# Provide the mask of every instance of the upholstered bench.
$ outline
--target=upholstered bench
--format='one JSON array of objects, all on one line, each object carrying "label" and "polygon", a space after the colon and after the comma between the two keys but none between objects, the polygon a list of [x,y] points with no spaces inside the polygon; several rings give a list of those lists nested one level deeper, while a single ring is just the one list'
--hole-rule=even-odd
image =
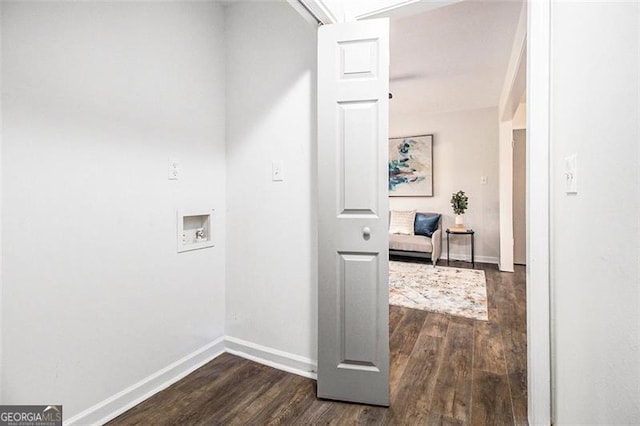
[{"label": "upholstered bench", "polygon": [[389,255],[430,258],[434,267],[441,255],[442,240],[441,221],[441,215],[437,213],[409,211],[391,211],[389,222]]}]

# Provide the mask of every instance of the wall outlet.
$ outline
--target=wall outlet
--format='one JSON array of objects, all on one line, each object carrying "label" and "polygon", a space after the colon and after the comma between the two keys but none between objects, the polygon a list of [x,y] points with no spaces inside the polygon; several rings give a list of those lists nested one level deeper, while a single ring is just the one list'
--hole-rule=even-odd
[{"label": "wall outlet", "polygon": [[171,180],[178,180],[180,172],[180,164],[178,160],[169,158],[168,163],[168,179]]}]

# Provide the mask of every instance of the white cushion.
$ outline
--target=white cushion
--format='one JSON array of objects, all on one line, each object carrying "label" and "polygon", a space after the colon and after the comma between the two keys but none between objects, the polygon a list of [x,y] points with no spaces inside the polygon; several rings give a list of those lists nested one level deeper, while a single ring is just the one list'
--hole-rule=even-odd
[{"label": "white cushion", "polygon": [[414,236],[393,234],[389,236],[389,250],[395,250],[417,252],[431,253],[433,249],[432,239],[428,237],[420,235],[412,235]]},{"label": "white cushion", "polygon": [[395,234],[414,235],[414,224],[416,211],[412,210],[410,211],[391,211],[390,219],[389,234]]}]

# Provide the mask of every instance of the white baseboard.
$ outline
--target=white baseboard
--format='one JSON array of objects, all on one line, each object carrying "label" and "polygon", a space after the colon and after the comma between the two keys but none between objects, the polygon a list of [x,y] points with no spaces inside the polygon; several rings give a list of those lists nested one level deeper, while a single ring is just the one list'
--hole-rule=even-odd
[{"label": "white baseboard", "polygon": [[102,425],[166,388],[217,357],[226,352],[278,369],[313,379],[317,378],[316,372],[317,366],[316,361],[300,356],[231,337],[222,337],[214,341],[127,388],[65,421],[64,425]]},{"label": "white baseboard", "polygon": [[232,337],[226,336],[226,348],[229,353],[278,369],[313,379],[317,379],[317,362],[308,358],[271,348],[260,345]]},{"label": "white baseboard", "polygon": [[225,341],[222,337],[214,341],[138,382],[107,399],[87,409],[64,422],[65,425],[101,425],[109,421],[150,397],[178,381],[197,369],[225,352]]},{"label": "white baseboard", "polygon": [[[499,262],[498,257],[488,256],[479,256],[475,255],[474,259],[476,263],[483,263],[498,264]],[[468,254],[459,254],[451,253],[451,261],[457,260],[462,261],[471,262],[471,256]],[[447,260],[446,253],[443,253],[438,261]],[[445,265],[439,265],[442,266],[447,266]]]}]

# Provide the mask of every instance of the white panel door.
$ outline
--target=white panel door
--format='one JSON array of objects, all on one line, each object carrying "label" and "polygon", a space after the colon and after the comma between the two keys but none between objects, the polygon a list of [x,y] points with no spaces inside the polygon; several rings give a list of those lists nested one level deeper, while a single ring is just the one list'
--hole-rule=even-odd
[{"label": "white panel door", "polygon": [[389,25],[387,19],[321,26],[318,35],[318,165],[319,187],[319,270],[318,397],[389,406],[388,269],[388,103]]}]

